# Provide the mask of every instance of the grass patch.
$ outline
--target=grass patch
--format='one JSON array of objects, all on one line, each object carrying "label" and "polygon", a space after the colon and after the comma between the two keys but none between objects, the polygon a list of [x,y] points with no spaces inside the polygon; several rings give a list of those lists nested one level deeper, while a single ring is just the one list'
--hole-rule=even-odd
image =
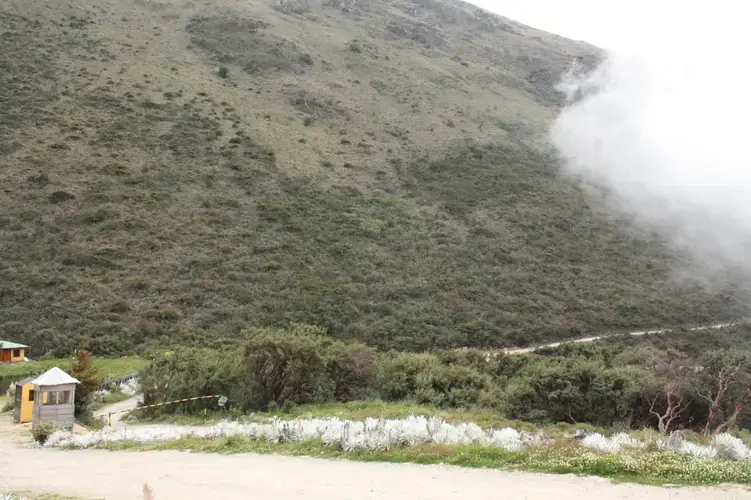
[{"label": "grass patch", "polygon": [[[25,363],[9,364],[0,364],[0,379],[6,378],[19,379],[43,373],[53,367],[57,367],[65,371],[68,371],[73,358],[55,358]],[[137,372],[148,362],[142,358],[134,357],[129,357],[125,358],[94,358],[94,366],[105,379],[111,379],[120,377]]]},{"label": "grass patch", "polygon": [[[580,429],[609,436],[620,431],[620,429],[605,428],[584,424],[575,425],[563,422],[542,427],[528,422],[509,419],[499,412],[479,409],[456,409],[450,410],[438,409],[430,406],[407,403],[395,403],[379,401],[356,401],[352,402],[306,405],[300,405],[286,411],[282,410],[255,413],[235,417],[240,423],[265,422],[274,417],[284,419],[336,417],[345,420],[364,420],[368,418],[400,419],[413,415],[429,417],[434,416],[439,417],[450,423],[472,422],[485,429],[511,427],[517,430],[532,432],[543,430],[548,436],[556,438]],[[131,424],[213,425],[221,421],[234,418],[226,413],[213,412],[205,414],[182,415],[178,414],[165,414],[137,420]]]},{"label": "grass patch", "polygon": [[106,405],[112,404],[127,400],[133,396],[120,392],[113,392],[104,396],[101,401],[94,402],[89,405],[89,409],[92,411],[96,411]]},{"label": "grass patch", "polygon": [[600,454],[569,445],[559,445],[515,451],[509,451],[494,447],[468,446],[426,445],[379,451],[360,451],[348,453],[325,445],[317,439],[295,444],[277,444],[236,436],[214,440],[184,438],[173,441],[144,444],[131,442],[120,442],[108,444],[105,449],[142,451],[159,450],[179,450],[208,453],[268,453],[293,456],[309,456],[321,458],[343,458],[362,461],[399,463],[446,464],[458,466],[565,474],[579,474],[603,477],[623,481],[648,484],[710,485],[728,483],[751,484],[751,463],[714,460],[699,460],[667,453],[624,452],[617,454]]},{"label": "grass patch", "polygon": [[233,19],[229,17],[215,16],[211,17],[195,17],[191,19],[186,28],[194,45],[203,49],[219,62],[233,64],[254,75],[281,72],[297,72],[306,68],[313,64],[311,56],[300,51],[296,45],[283,38],[276,37],[266,32],[267,24],[263,21],[248,19]]},{"label": "grass patch", "polygon": [[106,405],[111,404],[117,403],[131,398],[133,396],[120,392],[114,392],[104,396],[102,399],[102,403]]},{"label": "grass patch", "polygon": [[[237,417],[239,422],[253,422],[266,421],[274,417],[284,419],[337,417],[341,419],[356,420],[363,420],[367,418],[386,418],[393,419],[406,417],[410,415],[439,416],[449,422],[474,422],[483,427],[496,427],[513,426],[518,429],[522,426],[534,428],[533,424],[525,424],[521,422],[512,422],[496,412],[480,410],[467,410],[445,411],[428,406],[408,403],[395,403],[379,401],[353,401],[355,402],[300,405],[288,410],[282,410],[254,413]],[[205,415],[201,414],[188,415],[172,414],[158,415],[151,418],[135,422],[144,424],[167,423],[182,425],[211,425],[231,417],[226,413],[211,412]]]}]

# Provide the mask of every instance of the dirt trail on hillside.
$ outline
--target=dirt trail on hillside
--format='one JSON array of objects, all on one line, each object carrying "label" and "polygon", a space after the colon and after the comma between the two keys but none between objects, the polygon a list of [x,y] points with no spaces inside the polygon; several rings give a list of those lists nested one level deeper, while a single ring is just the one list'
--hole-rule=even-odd
[{"label": "dirt trail on hillside", "polygon": [[[565,340],[533,347],[515,348],[509,348],[501,350],[506,354],[516,355],[529,353],[546,348],[554,348],[565,344],[574,343],[586,343],[600,340],[615,336],[615,334],[610,335],[603,335],[574,339]],[[716,324],[699,326],[687,329],[690,331],[700,331],[725,328],[739,325],[748,324],[748,321],[740,321],[738,322],[718,323]],[[656,330],[649,330],[629,332],[626,335],[639,336],[668,333],[680,331],[680,329],[658,329]]]}]

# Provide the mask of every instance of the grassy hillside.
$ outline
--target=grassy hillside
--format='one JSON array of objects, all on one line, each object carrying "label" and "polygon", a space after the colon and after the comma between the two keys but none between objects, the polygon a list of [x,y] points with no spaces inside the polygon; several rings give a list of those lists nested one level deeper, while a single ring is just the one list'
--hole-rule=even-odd
[{"label": "grassy hillside", "polygon": [[[65,371],[70,371],[70,366],[74,359],[64,358],[58,359],[47,359],[25,363],[9,364],[0,365],[0,379],[20,380],[20,379],[35,375],[39,375],[53,367],[57,367]],[[147,363],[145,359],[134,357],[128,358],[116,358],[112,359],[104,358],[94,358],[94,367],[105,380],[113,379],[126,376],[137,372],[144,367]]]},{"label": "grassy hillside", "polygon": [[230,342],[243,326],[305,322],[327,327],[333,336],[357,338],[382,348],[421,349],[432,347],[520,345],[614,329],[722,320],[744,313],[743,295],[731,289],[710,296],[691,283],[675,280],[672,271],[682,261],[656,239],[599,214],[576,187],[557,175],[555,158],[545,146],[544,131],[562,102],[552,85],[575,57],[595,65],[596,48],[559,38],[450,0],[352,2],[332,0],[312,8],[300,0],[256,0],[202,4],[186,1],[5,0],[0,7],[0,177],[0,328],[5,338],[33,345],[33,355],[53,349],[63,354],[85,343],[98,354],[117,354],[153,344],[215,345]]}]

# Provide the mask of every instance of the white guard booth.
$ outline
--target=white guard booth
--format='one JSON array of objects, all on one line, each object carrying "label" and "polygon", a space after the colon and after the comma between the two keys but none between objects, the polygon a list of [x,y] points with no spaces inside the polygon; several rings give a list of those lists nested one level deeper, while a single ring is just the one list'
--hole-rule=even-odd
[{"label": "white guard booth", "polygon": [[75,395],[76,385],[80,382],[58,368],[54,367],[32,381],[33,386],[35,403],[33,408],[32,427],[36,426],[39,422],[48,421],[56,422],[61,429],[71,429],[74,423]]}]

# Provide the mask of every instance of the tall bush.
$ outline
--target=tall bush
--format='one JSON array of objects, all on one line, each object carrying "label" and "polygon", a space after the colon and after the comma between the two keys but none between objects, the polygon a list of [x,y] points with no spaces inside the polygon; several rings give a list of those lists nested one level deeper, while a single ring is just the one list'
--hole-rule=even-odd
[{"label": "tall bush", "polygon": [[252,409],[264,409],[271,403],[280,406],[286,404],[300,404],[335,400],[346,401],[366,397],[375,377],[375,351],[359,343],[349,343],[329,338],[324,329],[308,325],[295,325],[288,330],[250,328],[243,333],[247,336],[238,365],[239,371],[234,393],[244,407]]},{"label": "tall bush", "polygon": [[308,403],[331,400],[334,393],[334,384],[327,373],[325,352],[327,345],[332,341],[320,334],[324,331],[311,327],[300,326],[289,330],[275,329],[249,329],[244,333],[249,337],[243,348],[240,361],[239,385],[234,387],[236,396],[241,400],[244,407],[255,409],[266,409],[269,403],[281,405],[288,401],[295,403]]},{"label": "tall bush", "polygon": [[493,406],[497,400],[497,389],[490,376],[468,367],[441,363],[439,357],[431,354],[393,353],[381,357],[378,375],[378,390],[382,398],[389,401],[400,401],[407,400],[422,404],[445,407]]},{"label": "tall bush", "polygon": [[75,414],[76,418],[80,418],[87,414],[91,397],[99,388],[102,382],[102,377],[93,365],[93,359],[90,353],[85,350],[78,350],[76,353],[76,359],[71,363],[70,370],[70,375],[75,378],[81,383],[77,385],[75,392]]},{"label": "tall bush", "polygon": [[333,397],[338,401],[349,401],[366,398],[373,395],[374,385],[376,377],[376,355],[375,350],[359,343],[333,342],[325,352],[326,369],[333,382]]},{"label": "tall bush", "polygon": [[[155,355],[152,360],[140,373],[140,381],[144,396],[144,403],[148,404],[192,397],[220,394],[224,394],[228,389],[234,378],[236,354],[210,349],[187,348]],[[178,407],[172,407],[168,410],[174,410]]]},{"label": "tall bush", "polygon": [[577,423],[585,422],[597,425],[612,425],[618,423],[630,422],[635,418],[643,418],[637,414],[642,404],[642,395],[646,382],[646,372],[624,368],[607,368],[602,362],[580,358],[547,358],[530,364],[511,381],[506,389],[504,399],[509,417],[532,421],[564,422]]}]

